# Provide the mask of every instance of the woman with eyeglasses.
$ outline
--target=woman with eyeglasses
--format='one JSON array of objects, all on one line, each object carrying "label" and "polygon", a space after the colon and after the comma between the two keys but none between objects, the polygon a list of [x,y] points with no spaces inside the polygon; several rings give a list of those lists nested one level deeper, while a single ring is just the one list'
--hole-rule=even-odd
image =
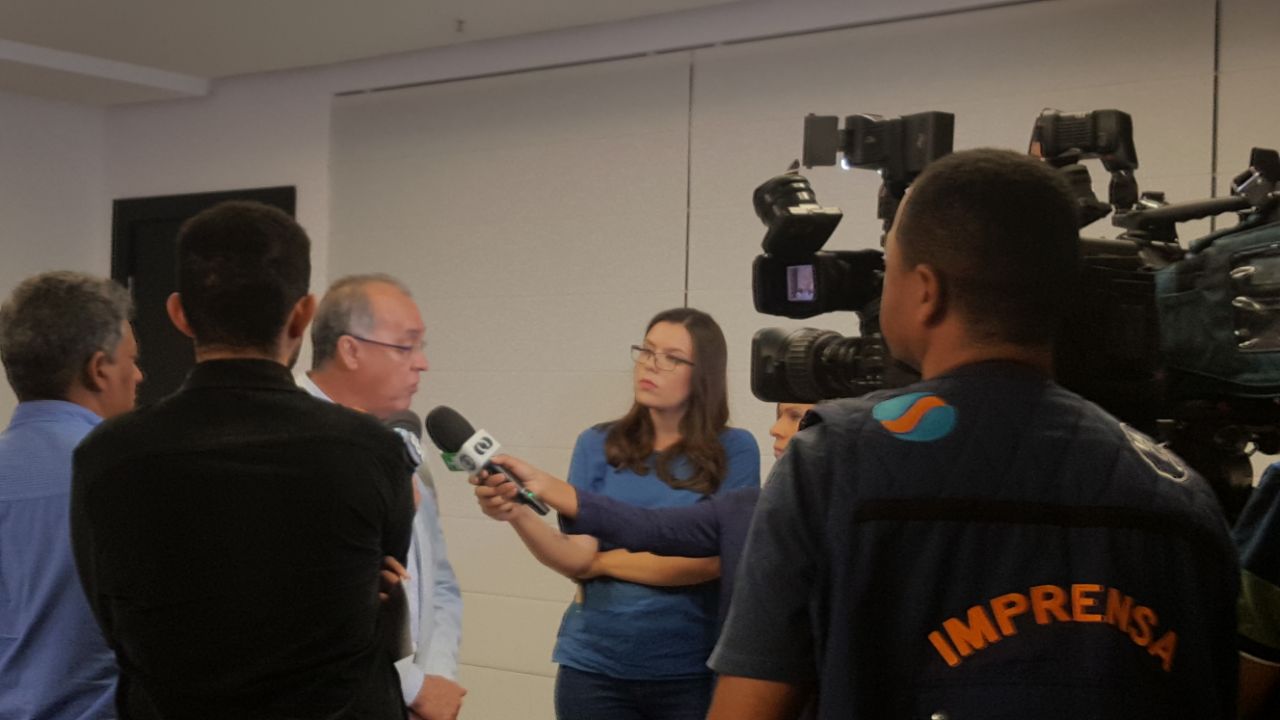
[{"label": "woman with eyeglasses", "polygon": [[[616,576],[582,579],[578,596],[564,614],[553,658],[560,665],[554,701],[558,720],[703,720],[708,709],[713,680],[705,664],[715,642],[716,632],[718,558],[673,558],[638,553],[620,561]],[[587,429],[577,438],[568,479],[577,488],[645,508],[690,506],[708,495],[759,485],[759,448],[749,432],[727,427],[726,346],[722,331],[710,316],[698,310],[681,308],[661,312],[650,321],[642,344],[632,347],[634,403],[622,418]],[[526,506],[513,506],[497,518],[509,521],[537,560],[576,581],[589,573],[598,552],[613,549],[586,535],[565,535],[539,519]]]},{"label": "woman with eyeglasses", "polygon": [[[607,576],[628,579],[645,570],[644,553],[624,549],[685,558],[718,557],[720,565],[719,622],[722,626],[731,603],[735,570],[741,558],[760,491],[757,485],[716,494],[689,507],[643,508],[575,487],[512,455],[498,455],[493,462],[511,476],[519,477],[523,487],[559,513],[562,529],[571,534],[585,534],[620,548],[598,553],[583,577]],[[480,474],[471,478],[480,507],[486,514],[501,518],[515,508],[518,487],[504,475]],[[777,403],[776,420],[768,432],[774,439],[774,457],[780,458],[812,404]]]}]

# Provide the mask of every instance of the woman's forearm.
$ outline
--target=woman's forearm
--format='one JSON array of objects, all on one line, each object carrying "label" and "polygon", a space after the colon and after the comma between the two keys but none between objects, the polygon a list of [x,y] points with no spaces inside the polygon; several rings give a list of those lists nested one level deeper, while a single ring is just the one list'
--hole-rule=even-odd
[{"label": "woman's forearm", "polygon": [[587,572],[579,577],[595,577],[604,575],[629,582],[659,587],[673,587],[693,585],[716,580],[720,575],[720,561],[718,557],[693,558],[661,556],[648,553],[634,553],[619,549],[596,554]]},{"label": "woman's forearm", "polygon": [[552,527],[531,512],[522,512],[511,518],[510,523],[526,546],[540,563],[571,579],[575,579],[588,570],[597,552],[598,544],[594,537],[580,535],[568,536]]}]

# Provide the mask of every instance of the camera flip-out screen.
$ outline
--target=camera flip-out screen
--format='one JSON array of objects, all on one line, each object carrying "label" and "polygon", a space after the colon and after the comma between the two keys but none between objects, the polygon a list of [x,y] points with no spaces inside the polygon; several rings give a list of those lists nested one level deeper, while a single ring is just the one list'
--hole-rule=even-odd
[{"label": "camera flip-out screen", "polygon": [[814,266],[810,264],[787,266],[787,299],[791,302],[814,302],[816,295],[814,273]]}]

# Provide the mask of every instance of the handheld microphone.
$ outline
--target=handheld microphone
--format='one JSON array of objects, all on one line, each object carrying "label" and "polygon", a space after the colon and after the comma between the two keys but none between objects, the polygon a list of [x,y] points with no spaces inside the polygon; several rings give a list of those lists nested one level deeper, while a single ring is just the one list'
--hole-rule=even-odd
[{"label": "handheld microphone", "polygon": [[416,414],[410,410],[405,410],[394,413],[385,419],[384,424],[399,435],[403,441],[416,467],[421,465],[423,461],[421,442],[423,427],[422,422]]},{"label": "handheld microphone", "polygon": [[490,462],[492,458],[499,453],[500,444],[484,430],[477,430],[456,411],[447,406],[438,406],[428,413],[426,420],[426,431],[433,443],[442,450],[445,464],[452,470],[473,473],[483,469],[492,474],[501,474],[511,479],[520,488],[517,497],[519,501],[530,506],[541,515],[546,515],[550,508],[524,486],[523,482],[511,472]]}]

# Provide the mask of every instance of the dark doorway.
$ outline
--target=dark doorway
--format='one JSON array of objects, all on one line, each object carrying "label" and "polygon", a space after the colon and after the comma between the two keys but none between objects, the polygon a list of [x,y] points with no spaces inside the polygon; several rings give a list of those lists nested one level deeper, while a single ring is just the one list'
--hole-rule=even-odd
[{"label": "dark doorway", "polygon": [[112,241],[112,277],[130,289],[135,306],[135,329],[141,352],[140,363],[145,379],[138,392],[138,404],[152,403],[177,389],[194,363],[191,341],[173,327],[166,314],[165,301],[175,289],[176,235],[183,222],[204,209],[229,199],[254,200],[279,208],[291,215],[295,214],[296,190],[293,186],[221,192],[124,199],[114,201]]}]

